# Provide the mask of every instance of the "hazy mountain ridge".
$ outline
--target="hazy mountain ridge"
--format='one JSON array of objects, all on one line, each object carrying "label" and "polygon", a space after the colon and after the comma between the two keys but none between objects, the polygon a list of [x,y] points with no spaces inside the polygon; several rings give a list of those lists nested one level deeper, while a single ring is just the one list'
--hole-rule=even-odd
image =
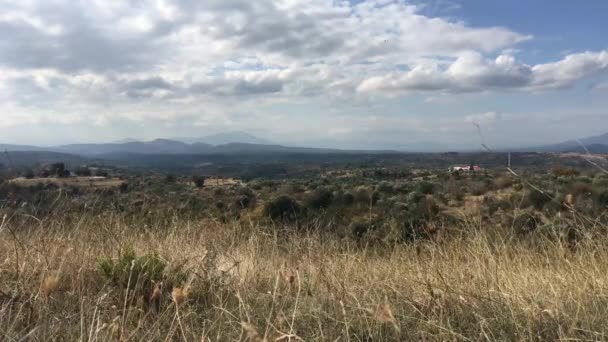
[{"label": "hazy mountain ridge", "polygon": [[264,139],[242,131],[230,131],[232,132],[227,132],[208,135],[200,137],[193,137],[171,138],[171,140],[179,141],[188,144],[199,143],[203,143],[211,145],[216,146],[234,143],[254,144],[261,145],[273,145],[274,143],[266,139]]},{"label": "hazy mountain ridge", "polygon": [[571,140],[556,144],[546,145],[528,149],[529,150],[540,152],[575,152],[584,153],[586,152],[603,154],[608,152],[608,133],[603,134],[576,140]]},{"label": "hazy mountain ridge", "polygon": [[[173,139],[158,139],[150,141],[135,141],[131,139],[125,139],[123,144],[119,142],[95,144],[73,144],[49,147],[44,147],[28,145],[22,145],[0,144],[0,151],[37,151],[63,153],[91,157],[120,153],[126,153],[148,155],[199,155],[222,154],[248,154],[271,153],[307,153],[312,154],[335,153],[389,153],[397,151],[388,149],[380,150],[370,150],[287,146],[269,143],[265,144],[236,141],[217,145],[200,141],[190,143]],[[606,134],[576,140],[572,140],[557,144],[517,149],[513,151],[532,152],[573,152],[584,153],[588,151],[592,153],[608,154],[608,133]],[[209,140],[204,137],[199,139],[218,143],[221,139],[238,138],[253,141],[265,141],[265,140],[243,132],[230,132],[224,135],[213,135]]]},{"label": "hazy mountain ridge", "polygon": [[128,153],[150,155],[161,155],[165,154],[174,155],[184,155],[236,153],[323,153],[343,151],[344,152],[357,152],[355,151],[345,151],[337,149],[330,149],[299,147],[291,147],[279,145],[272,145],[241,143],[231,143],[214,146],[209,144],[199,142],[191,144],[184,143],[179,141],[164,139],[158,139],[148,142],[131,142],[120,144],[113,143],[107,144],[75,144],[50,147],[42,147],[23,145],[0,145],[3,150],[14,151],[34,151],[45,152],[66,153],[84,156],[97,156],[120,153]]}]

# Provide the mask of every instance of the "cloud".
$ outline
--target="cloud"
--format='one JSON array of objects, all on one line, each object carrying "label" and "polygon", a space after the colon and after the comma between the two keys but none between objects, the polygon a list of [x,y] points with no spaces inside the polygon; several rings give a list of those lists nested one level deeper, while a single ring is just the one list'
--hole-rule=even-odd
[{"label": "cloud", "polygon": [[478,124],[495,122],[501,119],[501,115],[499,113],[493,112],[484,112],[486,113],[474,114],[473,114],[465,116],[464,121],[468,123],[474,123]]},{"label": "cloud", "polygon": [[326,63],[360,62],[368,60],[382,61],[391,58],[408,59],[429,54],[452,54],[465,50],[492,52],[528,40],[530,36],[522,35],[501,27],[475,28],[438,18],[429,18],[417,13],[423,8],[397,1],[382,1],[366,0],[355,4],[322,0],[260,0],[256,1],[232,0],[191,1],[187,0],[162,0],[111,2],[100,1],[76,2],[65,0],[16,2],[0,1],[4,14],[0,18],[0,39],[3,55],[0,62],[7,66],[18,68],[53,68],[71,72],[80,70],[117,71],[140,70],[178,61],[195,59],[185,54],[191,51],[217,52],[217,62],[229,55],[237,58],[253,57],[265,64],[282,62],[303,64],[322,60]]},{"label": "cloud", "polygon": [[[183,122],[185,127],[196,123],[209,127],[220,124],[246,128],[277,116],[283,117],[284,127],[293,124],[297,116],[299,125],[316,134],[319,122],[331,122],[324,131],[339,136],[391,131],[398,124],[420,132],[431,132],[433,125],[445,125],[413,113],[411,118],[390,118],[380,109],[370,118],[356,117],[357,107],[378,105],[386,97],[398,97],[421,91],[439,107],[454,94],[486,92],[523,91],[535,92],[572,87],[577,81],[605,71],[608,64],[606,51],[573,53],[556,62],[530,65],[516,59],[508,52],[524,49],[534,36],[499,26],[475,26],[442,16],[456,5],[450,1],[435,1],[435,5],[403,0],[369,0],[347,1],[319,0],[151,0],[109,1],[32,0],[22,1],[0,0],[0,100],[4,105],[2,126],[13,127],[22,124],[41,125],[53,121],[68,123],[95,123],[110,128],[128,121],[138,124],[149,122]],[[309,119],[318,112],[318,123]],[[328,117],[339,117],[342,124]]]},{"label": "cloud", "polygon": [[513,56],[507,55],[501,55],[493,60],[484,58],[480,53],[474,52],[463,53],[452,63],[445,68],[436,64],[429,67],[415,66],[406,72],[398,72],[394,71],[384,75],[371,77],[363,81],[357,88],[359,92],[365,93],[382,92],[393,93],[417,91],[436,91],[456,93],[469,92],[480,92],[496,90],[513,90],[544,91],[570,87],[580,80],[608,70],[608,51],[588,52],[569,55],[557,62],[536,65],[532,66],[517,62]]}]

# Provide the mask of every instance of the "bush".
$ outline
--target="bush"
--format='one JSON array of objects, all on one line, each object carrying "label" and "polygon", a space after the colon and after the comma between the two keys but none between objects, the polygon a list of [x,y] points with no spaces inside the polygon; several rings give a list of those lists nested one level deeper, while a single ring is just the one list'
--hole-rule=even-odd
[{"label": "bush", "polygon": [[541,218],[537,215],[532,213],[523,213],[513,218],[512,226],[517,233],[521,234],[525,234],[534,231],[542,222]]},{"label": "bush", "polygon": [[165,183],[175,183],[177,180],[176,176],[172,174],[169,174],[165,176]]},{"label": "bush", "polygon": [[205,181],[205,177],[203,176],[193,176],[192,180],[196,187],[199,188],[203,188],[204,186]]},{"label": "bush", "polygon": [[301,210],[299,204],[295,200],[290,197],[282,195],[266,203],[263,209],[263,214],[268,217],[274,220],[280,220],[291,221],[296,219]]},{"label": "bush", "polygon": [[379,193],[365,188],[359,188],[354,194],[354,200],[359,203],[369,206],[370,204],[375,205],[376,203],[379,199]]},{"label": "bush", "polygon": [[385,182],[381,182],[376,188],[377,191],[381,193],[386,193],[390,194],[395,192],[395,188],[394,187],[391,183],[387,182],[383,181]]},{"label": "bush", "polygon": [[505,189],[511,187],[513,184],[513,180],[511,177],[507,176],[503,176],[494,180],[494,184],[497,190],[498,189]]},{"label": "bush", "polygon": [[111,259],[101,259],[98,264],[100,270],[105,279],[115,285],[132,290],[137,288],[142,289],[150,288],[152,283],[163,279],[163,273],[166,267],[166,263],[156,254],[150,254],[138,257],[132,248],[127,248],[116,261]]},{"label": "bush", "polygon": [[39,175],[37,175],[41,178],[47,178],[51,176],[50,171],[48,169],[44,169],[39,171]]},{"label": "bush", "polygon": [[464,193],[460,185],[455,180],[451,179],[448,183],[447,188],[448,193],[451,195],[454,200],[458,201],[462,201],[464,197]]},{"label": "bush", "polygon": [[354,203],[354,199],[355,199],[352,193],[348,192],[346,193],[344,193],[341,198],[343,204],[349,206],[347,205],[351,205]]},{"label": "bush", "polygon": [[433,183],[425,181],[421,181],[423,182],[418,183],[417,188],[418,192],[422,193],[423,194],[433,194],[435,189],[435,185]]},{"label": "bush", "polygon": [[603,208],[608,208],[608,190],[605,190],[601,192],[598,197],[598,204]]},{"label": "bush", "polygon": [[569,168],[557,167],[552,170],[553,175],[557,177],[566,176],[577,176],[579,175],[579,171],[575,170],[577,169]]},{"label": "bush", "polygon": [[355,239],[362,239],[369,230],[369,226],[368,223],[362,222],[353,222],[350,226],[350,230],[352,235]]},{"label": "bush", "polygon": [[592,186],[586,182],[580,181],[578,181],[573,184],[572,185],[571,190],[572,188],[572,193],[577,195],[584,194],[588,194],[592,192]]},{"label": "bush", "polygon": [[328,190],[323,188],[319,188],[313,192],[309,195],[305,202],[305,206],[312,209],[322,209],[326,208],[330,206],[333,200],[333,196],[332,192]]},{"label": "bush", "polygon": [[33,170],[29,169],[25,171],[24,176],[27,179],[31,179],[35,178],[35,175]]},{"label": "bush", "polygon": [[94,172],[94,174],[95,176],[100,177],[105,177],[105,178],[109,177],[109,173],[103,170],[99,169]]},{"label": "bush", "polygon": [[79,167],[74,171],[77,176],[86,177],[90,177],[92,174],[91,170],[89,168],[85,167]]},{"label": "bush", "polygon": [[65,164],[63,163],[55,163],[50,165],[49,173],[59,178],[66,177],[66,173]]},{"label": "bush", "polygon": [[538,210],[542,210],[544,206],[552,200],[551,196],[545,193],[541,193],[540,191],[533,189],[528,192],[528,193],[526,197],[534,207],[534,208]]},{"label": "bush", "polygon": [[243,209],[251,207],[254,205],[256,198],[255,193],[250,189],[246,187],[242,188],[240,188],[237,192],[237,196],[234,203],[235,207],[239,209]]},{"label": "bush", "polygon": [[488,190],[487,186],[485,183],[479,182],[474,182],[471,187],[471,191],[472,195],[476,196],[480,196],[485,194]]}]

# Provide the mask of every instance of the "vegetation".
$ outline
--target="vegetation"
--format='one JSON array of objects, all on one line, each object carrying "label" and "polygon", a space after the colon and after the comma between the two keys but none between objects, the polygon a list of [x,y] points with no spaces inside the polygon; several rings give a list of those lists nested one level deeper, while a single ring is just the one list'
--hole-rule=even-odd
[{"label": "vegetation", "polygon": [[[140,174],[112,168],[112,177],[121,180],[110,187],[88,187],[84,184],[47,182],[34,178],[29,186],[10,180],[0,182],[0,331],[7,340],[133,340],[137,341],[196,340],[293,341],[476,340],[603,340],[608,333],[608,315],[603,305],[608,295],[604,279],[608,268],[608,179],[603,171],[586,168],[556,172],[557,168],[522,170],[518,176],[499,169],[467,174],[448,174],[447,168],[351,167],[324,165],[320,175],[298,170],[283,176],[226,182],[175,174]],[[47,169],[56,175],[59,166]]]}]

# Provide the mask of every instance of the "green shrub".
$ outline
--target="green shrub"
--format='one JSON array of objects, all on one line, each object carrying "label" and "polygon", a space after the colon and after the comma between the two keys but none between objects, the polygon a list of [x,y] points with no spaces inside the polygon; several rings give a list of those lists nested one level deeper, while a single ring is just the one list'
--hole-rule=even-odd
[{"label": "green shrub", "polygon": [[497,178],[494,180],[494,185],[496,189],[505,189],[510,187],[513,185],[513,181],[512,177],[506,176],[502,176]]},{"label": "green shrub", "polygon": [[514,217],[512,222],[512,226],[515,231],[519,234],[525,234],[534,231],[542,222],[541,218],[537,214],[525,212]]},{"label": "green shrub", "polygon": [[435,184],[432,183],[427,181],[422,181],[417,184],[417,191],[423,194],[433,194],[435,190]]},{"label": "green shrub", "polygon": [[544,206],[552,200],[552,196],[546,193],[541,193],[540,191],[533,189],[531,189],[528,193],[526,197],[534,207],[534,208],[538,210],[542,210]]},{"label": "green shrub", "polygon": [[157,254],[149,254],[142,256],[137,256],[135,252],[132,248],[127,248],[120,256],[118,260],[114,260],[106,258],[102,259],[98,262],[98,266],[105,279],[115,285],[132,290],[139,288],[149,288],[151,283],[163,280],[163,273],[167,265],[165,261],[160,258]]},{"label": "green shrub", "polygon": [[376,188],[377,191],[381,193],[386,193],[390,194],[395,192],[395,188],[394,187],[391,183],[387,182],[383,181],[385,182],[381,182]]},{"label": "green shrub", "polygon": [[92,174],[91,170],[87,167],[78,167],[74,172],[77,176],[86,177],[90,177]]},{"label": "green shrub", "polygon": [[597,201],[601,208],[608,208],[608,190],[603,190],[598,196],[598,197]]},{"label": "green shrub", "polygon": [[488,188],[486,184],[482,182],[476,182],[471,185],[471,194],[475,196],[480,196],[485,194],[488,190]]},{"label": "green shrub", "polygon": [[305,202],[305,207],[313,209],[322,209],[326,208],[330,206],[333,200],[333,196],[332,192],[324,188],[318,188],[310,194],[307,198]]},{"label": "green shrub", "polygon": [[578,181],[571,185],[571,192],[576,195],[584,194],[588,194],[592,192],[592,187],[590,183],[582,181]]},{"label": "green shrub", "polygon": [[557,177],[570,176],[577,176],[581,173],[577,170],[572,168],[556,167],[557,168],[552,169],[552,173]]},{"label": "green shrub", "polygon": [[234,203],[235,207],[239,209],[244,209],[249,208],[254,206],[256,200],[256,196],[253,190],[247,187],[242,187],[237,190],[237,196]]},{"label": "green shrub", "polygon": [[24,176],[27,179],[31,179],[35,178],[35,175],[33,170],[29,169],[25,171]]},{"label": "green shrub", "polygon": [[364,204],[369,206],[370,204],[375,205],[379,198],[379,193],[368,189],[363,188],[359,188],[354,194],[354,199],[356,202]]},{"label": "green shrub", "polygon": [[347,192],[343,194],[341,198],[343,204],[346,205],[351,205],[354,203],[354,199],[355,199],[352,193],[348,192]]},{"label": "green shrub", "polygon": [[177,181],[177,177],[175,175],[171,174],[167,174],[165,177],[164,181],[169,184],[174,183]]},{"label": "green shrub", "polygon": [[263,214],[268,217],[274,220],[281,220],[292,221],[296,219],[301,210],[299,205],[293,198],[283,195],[282,195],[266,203],[263,209]]},{"label": "green shrub", "polygon": [[360,239],[364,237],[365,235],[369,230],[369,224],[365,222],[354,222],[350,225],[349,229],[351,232],[352,236],[356,239]]},{"label": "green shrub", "polygon": [[203,188],[205,183],[205,177],[203,176],[193,176],[192,180],[196,187],[199,188]]}]

